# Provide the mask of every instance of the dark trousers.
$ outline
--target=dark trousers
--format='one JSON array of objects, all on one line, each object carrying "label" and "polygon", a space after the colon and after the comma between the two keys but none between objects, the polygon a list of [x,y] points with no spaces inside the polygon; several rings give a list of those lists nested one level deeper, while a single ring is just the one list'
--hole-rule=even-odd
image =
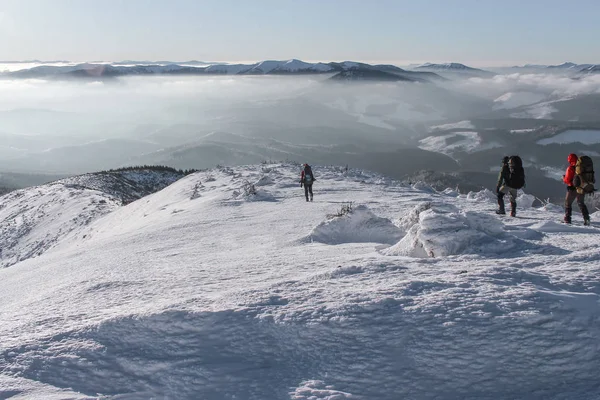
[{"label": "dark trousers", "polygon": [[304,185],[306,200],[309,201],[309,193],[310,195],[310,199],[311,201],[313,197],[312,184],[304,184]]},{"label": "dark trousers", "polygon": [[585,194],[580,194],[574,189],[568,188],[565,200],[565,220],[571,221],[572,209],[572,203],[576,200],[579,208],[583,216],[584,220],[589,220],[590,216],[589,217],[589,212],[587,207],[585,204]]}]

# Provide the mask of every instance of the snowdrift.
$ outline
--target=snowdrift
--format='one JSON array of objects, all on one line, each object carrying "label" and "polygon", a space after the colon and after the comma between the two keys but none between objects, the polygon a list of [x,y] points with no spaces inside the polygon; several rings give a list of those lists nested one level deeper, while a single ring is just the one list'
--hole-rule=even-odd
[{"label": "snowdrift", "polygon": [[474,212],[460,211],[453,207],[432,207],[428,204],[417,206],[402,222],[404,226],[409,227],[408,232],[400,241],[390,248],[383,250],[383,254],[416,257],[442,257],[461,254],[475,254],[488,255],[499,254],[515,248],[515,241],[504,232],[502,225],[497,219],[490,215]]},{"label": "snowdrift", "polygon": [[394,243],[401,238],[403,234],[402,230],[395,226],[389,219],[378,217],[367,207],[363,205],[359,205],[345,215],[333,216],[329,219],[321,223],[313,229],[309,236],[311,241],[334,245],[345,243],[377,243],[390,244]]}]

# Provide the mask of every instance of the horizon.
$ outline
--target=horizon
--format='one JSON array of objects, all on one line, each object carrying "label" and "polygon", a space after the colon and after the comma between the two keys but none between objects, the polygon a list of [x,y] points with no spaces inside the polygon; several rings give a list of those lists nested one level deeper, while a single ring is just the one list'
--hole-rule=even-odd
[{"label": "horizon", "polygon": [[76,64],[109,64],[132,63],[138,64],[145,63],[151,64],[156,63],[164,63],[183,64],[192,62],[208,64],[245,64],[250,65],[268,61],[286,62],[295,60],[308,63],[332,63],[355,62],[363,63],[372,65],[387,64],[402,67],[411,67],[420,66],[428,64],[448,64],[455,63],[478,68],[502,68],[536,66],[554,66],[571,63],[578,65],[596,65],[600,64],[596,62],[581,62],[570,60],[543,64],[530,62],[521,63],[485,64],[470,63],[457,60],[450,61],[446,60],[430,61],[413,61],[363,60],[354,59],[318,60],[310,59],[290,58],[284,59],[272,58],[249,60],[230,60],[208,61],[200,59],[173,60],[159,57],[155,59],[136,59],[130,58],[114,60],[103,60],[99,59],[83,60],[48,60],[36,58],[37,59],[15,60],[0,60],[0,64],[58,64],[63,63]]},{"label": "horizon", "polygon": [[[583,64],[595,64],[597,55],[593,38],[600,36],[600,29],[593,16],[600,14],[600,3],[589,0],[579,0],[567,5],[557,0],[545,1],[533,0],[524,4],[515,0],[508,0],[500,7],[491,2],[464,0],[459,8],[440,0],[420,2],[380,0],[365,11],[358,0],[349,0],[341,8],[337,2],[321,3],[315,0],[298,3],[283,3],[272,0],[263,0],[258,4],[239,4],[231,0],[225,0],[216,4],[207,1],[175,0],[168,4],[156,1],[131,0],[127,2],[108,0],[104,2],[84,1],[4,0],[0,6],[0,55],[9,60],[220,60],[237,64],[251,60],[284,60],[296,58],[303,60],[348,60],[399,65],[451,62],[458,62],[478,67],[534,64],[555,65],[571,59]],[[567,30],[555,29],[565,21],[578,21]]]}]

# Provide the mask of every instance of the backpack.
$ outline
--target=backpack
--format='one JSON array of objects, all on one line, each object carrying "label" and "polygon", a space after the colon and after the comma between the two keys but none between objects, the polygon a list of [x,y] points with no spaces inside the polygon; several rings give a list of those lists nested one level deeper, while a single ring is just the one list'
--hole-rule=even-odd
[{"label": "backpack", "polygon": [[593,163],[592,159],[588,156],[583,156],[579,157],[575,167],[575,172],[579,179],[579,185],[577,188],[577,192],[581,194],[593,193],[595,190],[594,186],[595,180],[594,172],[593,167]]},{"label": "backpack", "polygon": [[304,179],[307,184],[309,184],[313,182],[314,178],[311,167],[307,165],[304,169]]},{"label": "backpack", "polygon": [[525,185],[525,175],[524,170],[521,159],[518,155],[510,156],[508,163],[509,167],[509,179],[508,186],[515,189],[522,189]]}]

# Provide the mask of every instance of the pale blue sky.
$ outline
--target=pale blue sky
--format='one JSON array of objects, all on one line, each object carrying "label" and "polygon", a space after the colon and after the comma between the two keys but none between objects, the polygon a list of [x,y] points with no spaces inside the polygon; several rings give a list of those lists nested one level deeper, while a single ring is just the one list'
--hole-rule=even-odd
[{"label": "pale blue sky", "polygon": [[245,61],[298,58],[309,61],[332,61],[351,60],[395,63],[456,61],[474,65],[507,65],[521,63],[600,62],[600,0],[293,0],[0,0],[0,60],[40,59],[93,60],[166,60]]}]

